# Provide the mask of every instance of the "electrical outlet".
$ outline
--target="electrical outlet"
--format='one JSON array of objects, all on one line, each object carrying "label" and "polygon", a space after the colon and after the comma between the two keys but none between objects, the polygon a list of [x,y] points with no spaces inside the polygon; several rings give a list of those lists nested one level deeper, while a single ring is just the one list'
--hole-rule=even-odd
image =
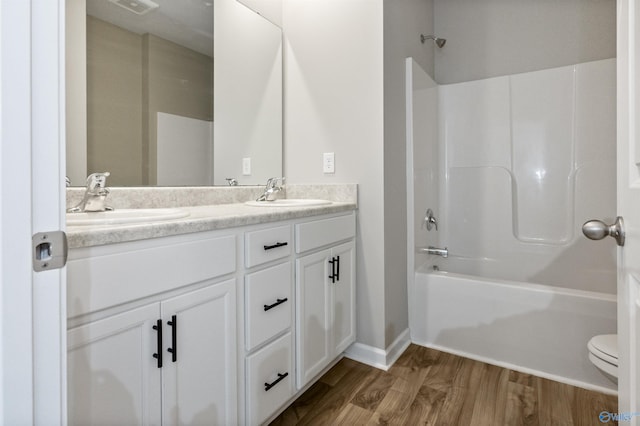
[{"label": "electrical outlet", "polygon": [[324,153],[323,156],[323,173],[335,173],[335,155],[332,151],[331,153]]},{"label": "electrical outlet", "polygon": [[244,176],[248,176],[251,175],[251,158],[249,157],[242,159],[242,173]]}]

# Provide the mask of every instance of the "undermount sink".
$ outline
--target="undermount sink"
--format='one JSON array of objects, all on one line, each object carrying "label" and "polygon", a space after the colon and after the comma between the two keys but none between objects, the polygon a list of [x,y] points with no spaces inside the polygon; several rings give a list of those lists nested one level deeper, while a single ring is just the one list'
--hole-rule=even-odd
[{"label": "undermount sink", "polygon": [[182,218],[188,216],[189,212],[180,209],[170,208],[153,208],[149,209],[118,209],[110,211],[100,212],[88,212],[66,213],[66,222],[68,226],[94,226],[118,224],[125,224],[149,222],[155,222]]},{"label": "undermount sink", "polygon": [[331,201],[319,199],[277,199],[272,201],[249,201],[245,203],[246,205],[260,207],[302,207],[315,206],[328,205],[332,203]]}]

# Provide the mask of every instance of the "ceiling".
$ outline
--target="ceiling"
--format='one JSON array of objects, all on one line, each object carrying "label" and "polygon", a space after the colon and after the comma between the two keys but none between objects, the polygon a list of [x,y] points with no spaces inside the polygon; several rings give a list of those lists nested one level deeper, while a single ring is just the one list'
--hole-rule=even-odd
[{"label": "ceiling", "polygon": [[123,8],[107,0],[86,0],[87,14],[135,33],[140,34],[150,33],[211,57],[213,57],[213,0],[151,0],[160,6],[144,15],[138,15]]}]

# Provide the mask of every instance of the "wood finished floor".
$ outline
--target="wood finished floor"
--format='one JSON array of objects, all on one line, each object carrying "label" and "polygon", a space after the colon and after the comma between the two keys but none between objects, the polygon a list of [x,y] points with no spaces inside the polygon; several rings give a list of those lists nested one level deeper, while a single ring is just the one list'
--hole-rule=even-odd
[{"label": "wood finished floor", "polygon": [[521,425],[602,425],[598,414],[603,411],[617,413],[617,398],[549,380],[415,345],[411,345],[389,371],[385,372],[345,358],[325,374],[277,418],[270,425],[472,425],[476,426]]}]

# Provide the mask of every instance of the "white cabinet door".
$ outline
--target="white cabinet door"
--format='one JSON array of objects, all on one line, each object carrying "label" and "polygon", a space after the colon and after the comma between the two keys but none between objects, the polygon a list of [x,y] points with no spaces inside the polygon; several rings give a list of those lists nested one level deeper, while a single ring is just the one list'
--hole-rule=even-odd
[{"label": "white cabinet door", "polygon": [[161,395],[160,388],[161,372],[153,355],[157,350],[157,331],[152,328],[160,317],[159,305],[155,303],[69,330],[68,335],[68,420],[70,425],[114,425],[118,424],[161,425]]},{"label": "white cabinet door", "polygon": [[229,425],[237,423],[236,350],[236,319],[235,278],[227,281],[179,296],[161,303],[161,308],[165,331],[165,360],[163,370],[163,423],[167,425]]},{"label": "white cabinet door", "polygon": [[298,390],[304,386],[327,366],[334,358],[342,353],[355,339],[355,245],[352,241],[327,250],[305,256],[296,261],[297,315],[297,330],[296,349],[298,370],[297,379]]},{"label": "white cabinet door", "polygon": [[333,344],[332,348],[334,357],[343,352],[349,345],[355,341],[355,248],[354,241],[332,248],[331,257],[335,259],[339,258],[336,268],[337,270],[337,276],[335,282],[331,284],[333,296],[332,305],[333,314],[332,312],[333,322],[332,326],[333,336]]},{"label": "white cabinet door", "polygon": [[298,390],[304,386],[330,362],[332,355],[329,342],[330,336],[329,332],[331,324],[330,291],[327,281],[329,273],[328,260],[331,254],[331,250],[326,250],[306,256],[296,260],[297,316],[297,337],[296,341],[297,371],[297,378]]}]

